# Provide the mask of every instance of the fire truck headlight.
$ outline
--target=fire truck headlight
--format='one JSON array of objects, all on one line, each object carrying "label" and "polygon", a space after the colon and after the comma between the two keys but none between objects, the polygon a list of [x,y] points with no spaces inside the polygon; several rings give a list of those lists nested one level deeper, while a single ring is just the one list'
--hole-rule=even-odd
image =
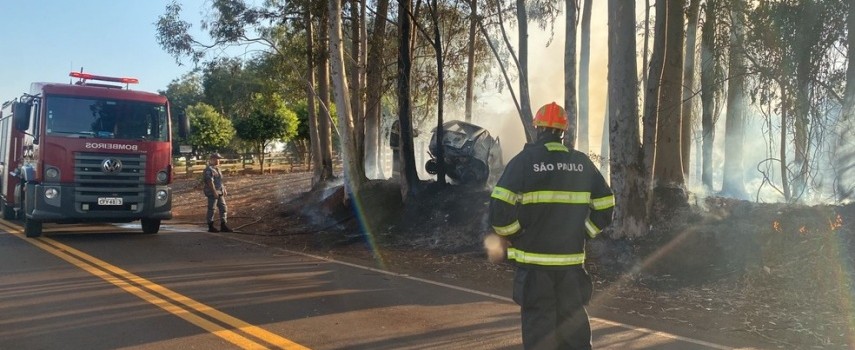
[{"label": "fire truck headlight", "polygon": [[160,184],[166,184],[168,180],[168,175],[166,171],[161,171],[156,174],[157,183]]},{"label": "fire truck headlight", "polygon": [[158,190],[155,195],[155,207],[160,207],[168,203],[169,197],[167,190]]},{"label": "fire truck headlight", "polygon": [[58,181],[59,179],[59,170],[56,168],[50,167],[46,169],[45,174],[46,180],[51,181]]},{"label": "fire truck headlight", "polygon": [[48,199],[52,199],[56,198],[59,194],[58,190],[54,188],[47,188],[45,191],[45,197]]}]

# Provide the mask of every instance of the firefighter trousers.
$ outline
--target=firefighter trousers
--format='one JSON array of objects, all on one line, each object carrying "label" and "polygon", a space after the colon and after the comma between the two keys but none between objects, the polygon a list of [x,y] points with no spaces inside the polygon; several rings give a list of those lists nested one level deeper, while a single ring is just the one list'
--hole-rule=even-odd
[{"label": "firefighter trousers", "polygon": [[592,281],[582,265],[559,270],[552,270],[518,267],[515,272],[513,297],[515,302],[521,306],[522,335],[524,348],[528,350],[579,349],[591,349],[591,331],[588,316],[584,306],[590,300],[592,292]]}]

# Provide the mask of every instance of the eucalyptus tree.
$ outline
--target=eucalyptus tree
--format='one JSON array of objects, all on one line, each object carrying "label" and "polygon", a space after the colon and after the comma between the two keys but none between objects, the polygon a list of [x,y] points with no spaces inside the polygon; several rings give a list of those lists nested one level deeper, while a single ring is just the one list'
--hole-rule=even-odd
[{"label": "eucalyptus tree", "polygon": [[739,198],[746,198],[744,176],[744,155],[743,151],[747,102],[745,96],[746,65],[744,47],[744,17],[746,16],[744,0],[731,0],[730,23],[727,98],[727,106],[725,126],[725,141],[722,193],[728,196]]},{"label": "eucalyptus tree", "polygon": [[691,137],[694,124],[693,109],[696,94],[694,90],[695,74],[696,62],[695,64],[698,20],[700,4],[700,0],[690,0],[686,15],[688,26],[687,24],[685,39],[685,49],[683,69],[683,83],[681,119],[681,155],[683,167],[684,178],[690,179],[691,150],[692,142]]},{"label": "eucalyptus tree", "polygon": [[635,1],[608,0],[608,21],[609,25],[608,44],[609,49],[608,68],[608,104],[609,136],[611,164],[611,185],[614,191],[616,203],[612,233],[613,238],[629,237],[634,238],[646,235],[648,226],[646,205],[648,190],[643,162],[643,155],[639,137],[638,114],[638,88],[635,37]]},{"label": "eucalyptus tree", "polygon": [[[579,11],[577,4],[577,0],[565,0],[565,36],[564,59],[564,107],[568,115],[568,130],[565,134],[564,142],[566,146],[575,149],[579,133],[577,107],[577,96],[576,81],[577,75],[576,58],[577,50],[576,45],[577,29],[577,14]],[[587,139],[587,134],[583,136]],[[583,153],[587,153],[586,149]]]},{"label": "eucalyptus tree", "polygon": [[[796,1],[767,1],[748,5],[752,15],[747,22],[746,58],[750,63],[749,69],[754,87],[752,96],[762,106],[767,118],[766,124],[773,128],[772,117],[779,116],[778,155],[777,161],[780,166],[780,187],[776,186],[787,201],[800,201],[820,180],[814,178],[822,169],[824,162],[824,148],[829,146],[826,139],[836,118],[828,118],[829,113],[822,111],[830,106],[845,104],[838,92],[844,89],[843,68],[839,51],[844,35],[844,2],[837,0],[822,1],[800,0]],[[776,138],[769,134],[769,144]]]},{"label": "eucalyptus tree", "polygon": [[720,107],[719,101],[723,90],[721,81],[723,75],[720,63],[724,60],[724,53],[718,48],[727,48],[722,42],[718,24],[720,22],[718,18],[722,10],[719,0],[706,0],[704,7],[704,22],[702,26],[701,55],[701,76],[702,128],[701,132],[702,138],[702,161],[701,181],[706,191],[713,191],[713,149],[715,138],[715,126]]},{"label": "eucalyptus tree", "polygon": [[589,124],[590,88],[589,84],[590,78],[590,57],[591,23],[593,0],[584,0],[582,9],[580,47],[579,72],[579,102],[577,142],[576,149],[584,153],[588,153],[589,149]]},{"label": "eucalyptus tree", "polygon": [[419,191],[419,181],[415,166],[413,141],[411,81],[412,65],[412,52],[410,48],[412,37],[412,24],[409,14],[412,10],[412,0],[398,0],[398,55],[397,61],[398,77],[397,82],[398,118],[400,130],[401,160],[402,167],[401,172],[401,194],[405,201]]},{"label": "eucalyptus tree", "polygon": [[666,33],[664,64],[659,94],[659,112],[657,122],[654,169],[654,202],[667,211],[673,208],[687,205],[688,201],[683,170],[681,154],[683,138],[681,134],[682,128],[681,106],[682,102],[683,50],[683,37],[684,31],[683,8],[684,0],[666,0],[667,8],[665,29]]},{"label": "eucalyptus tree", "polygon": [[[465,119],[465,106],[468,92],[469,60],[470,47],[474,46],[472,79],[484,77],[489,71],[486,43],[479,35],[472,39],[468,33],[469,24],[468,17],[471,11],[468,7],[469,3],[458,1],[437,1],[435,7],[432,1],[418,2],[418,7],[414,8],[411,17],[414,27],[412,46],[414,59],[412,83],[415,88],[413,94],[415,112],[414,121],[422,126],[429,119],[433,121],[432,116],[436,114],[438,84],[436,39],[438,30],[441,43],[441,59],[443,63],[443,79],[445,90],[445,101],[449,104],[464,105],[464,114],[461,119]],[[475,88],[475,79],[471,87]]]},{"label": "eucalyptus tree", "polygon": [[365,137],[366,153],[365,162],[366,170],[374,173],[374,177],[380,177],[379,152],[382,142],[381,134],[382,98],[387,86],[385,76],[386,71],[385,64],[387,57],[384,53],[387,45],[387,27],[389,7],[389,0],[378,0],[376,4],[375,13],[368,45],[366,76],[366,86],[372,88],[366,88],[365,113]]},{"label": "eucalyptus tree", "polygon": [[654,38],[648,67],[642,67],[648,70],[647,79],[645,82],[643,113],[642,120],[643,129],[642,134],[642,142],[644,149],[644,162],[645,178],[647,179],[648,185],[652,184],[652,179],[656,148],[655,144],[657,137],[657,127],[659,111],[659,101],[660,81],[663,71],[664,66],[665,44],[665,25],[667,9],[665,0],[655,2]]},{"label": "eucalyptus tree", "polygon": [[850,0],[846,17],[847,39],[847,53],[848,61],[847,65],[844,98],[841,114],[834,159],[835,173],[834,189],[837,201],[851,200],[855,191],[855,184],[851,180],[855,175],[855,140],[851,136],[855,131],[855,35],[851,35],[855,32],[855,5]]},{"label": "eucalyptus tree", "polygon": [[[528,39],[529,35],[528,28],[528,11],[526,7],[526,0],[515,0],[516,4],[516,15],[518,32],[517,33],[517,47],[518,53],[517,58],[517,62],[519,73],[520,108],[523,120],[526,124],[530,124],[533,120],[529,83],[528,48]],[[533,128],[529,127],[528,129],[532,139],[535,137]]]},{"label": "eucalyptus tree", "polygon": [[475,61],[476,46],[478,31],[477,32],[478,16],[478,4],[477,0],[469,0],[470,13],[468,21],[469,23],[469,31],[468,33],[469,41],[467,49],[467,61],[465,103],[465,122],[471,122],[472,118],[474,98]]},{"label": "eucalyptus tree", "polygon": [[[506,5],[504,0],[488,0],[478,25],[500,67],[503,76],[518,112],[523,129],[525,133],[526,141],[532,141],[536,132],[531,124],[533,118],[528,77],[528,24],[533,21],[543,29],[549,28],[550,36],[554,28],[552,27],[561,12],[561,0],[537,0],[531,1],[515,0]],[[517,25],[517,40],[516,51],[514,44],[510,42],[507,26]],[[574,92],[573,106],[567,109],[570,118],[575,122],[576,115],[575,96]],[[518,79],[518,90],[514,90],[511,82],[514,78]],[[517,69],[515,70],[508,69],[509,62]],[[493,35],[498,35],[502,40],[493,40]]]},{"label": "eucalyptus tree", "polygon": [[364,169],[361,160],[355,159],[358,155],[356,142],[353,136],[354,124],[354,114],[351,102],[351,92],[348,86],[348,78],[345,65],[342,30],[342,9],[341,0],[328,0],[328,19],[330,69],[334,91],[335,101],[338,111],[338,121],[337,125],[341,139],[341,153],[346,181],[347,193],[358,199],[365,178]]}]

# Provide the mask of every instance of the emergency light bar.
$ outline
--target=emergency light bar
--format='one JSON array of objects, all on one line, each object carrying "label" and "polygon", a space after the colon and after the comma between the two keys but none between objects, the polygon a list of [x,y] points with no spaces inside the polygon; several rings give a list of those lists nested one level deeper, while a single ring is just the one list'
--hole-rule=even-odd
[{"label": "emergency light bar", "polygon": [[101,81],[114,82],[128,84],[138,84],[139,82],[138,78],[116,77],[101,76],[80,72],[70,72],[69,76],[73,78],[78,78],[84,81],[87,80],[96,80]]}]

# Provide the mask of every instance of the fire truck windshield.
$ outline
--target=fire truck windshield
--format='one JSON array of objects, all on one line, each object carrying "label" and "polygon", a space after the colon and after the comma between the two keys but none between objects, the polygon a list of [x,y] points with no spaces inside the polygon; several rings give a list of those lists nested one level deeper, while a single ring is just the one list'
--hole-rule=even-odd
[{"label": "fire truck windshield", "polygon": [[166,105],[136,101],[71,97],[63,96],[47,96],[46,101],[46,131],[47,135],[87,138],[86,137],[154,141],[168,141],[168,135],[167,112]]}]

